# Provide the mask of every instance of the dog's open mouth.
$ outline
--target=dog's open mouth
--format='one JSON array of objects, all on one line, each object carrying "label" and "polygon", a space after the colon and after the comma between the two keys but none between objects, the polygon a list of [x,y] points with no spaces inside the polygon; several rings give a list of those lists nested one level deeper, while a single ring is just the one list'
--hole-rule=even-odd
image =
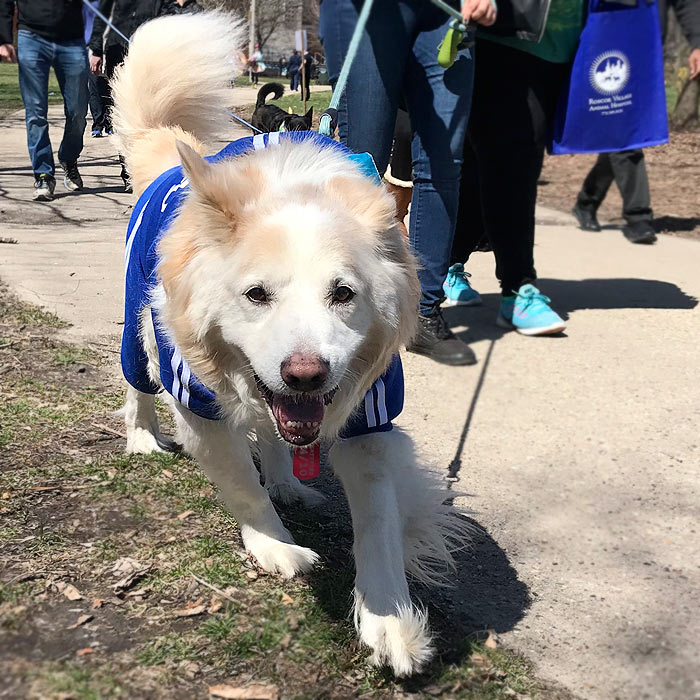
[{"label": "dog's open mouth", "polygon": [[301,392],[293,394],[278,394],[270,390],[256,374],[255,378],[258,389],[268,405],[276,421],[279,433],[284,440],[295,446],[304,446],[315,442],[319,436],[326,406],[331,403],[338,388],[324,394]]}]

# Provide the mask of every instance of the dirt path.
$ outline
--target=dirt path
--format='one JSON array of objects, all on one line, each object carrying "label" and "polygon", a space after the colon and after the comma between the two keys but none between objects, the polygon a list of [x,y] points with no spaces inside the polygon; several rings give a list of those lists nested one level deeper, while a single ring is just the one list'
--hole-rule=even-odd
[{"label": "dirt path", "polygon": [[[498,300],[491,254],[478,254],[468,266],[485,303],[477,309],[447,312],[452,322],[464,324],[481,362],[475,368],[445,368],[406,354],[407,402],[399,424],[414,435],[421,453],[436,469],[445,470],[459,451],[461,503],[485,530],[477,539],[474,552],[457,574],[459,595],[449,604],[473,620],[476,627],[497,629],[506,644],[534,660],[538,672],[584,698],[655,698],[671,700],[699,697],[700,559],[700,443],[697,436],[700,413],[700,312],[696,304],[700,293],[700,242],[664,237],[654,247],[632,246],[615,230],[589,235],[576,230],[567,216],[543,209],[539,214],[537,259],[542,288],[570,318],[566,337],[533,339],[502,333],[493,325]],[[86,184],[98,191],[59,199],[49,207],[26,202],[31,185],[21,120],[15,117],[0,123],[0,170],[2,235],[17,238],[17,245],[0,245],[0,274],[23,299],[42,304],[73,324],[72,336],[104,343],[113,342],[121,329],[122,243],[131,198],[116,191],[118,170],[107,142],[88,142],[83,169]]]}]

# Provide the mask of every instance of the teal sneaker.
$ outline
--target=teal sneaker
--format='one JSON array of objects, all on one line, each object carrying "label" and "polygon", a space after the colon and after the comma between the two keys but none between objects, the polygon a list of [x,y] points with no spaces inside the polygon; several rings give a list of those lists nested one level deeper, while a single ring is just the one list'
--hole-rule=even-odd
[{"label": "teal sneaker", "polygon": [[443,284],[443,288],[446,298],[442,305],[449,306],[471,306],[481,304],[481,298],[477,291],[472,288],[468,280],[470,274],[464,270],[464,266],[460,263],[456,263],[449,268],[447,276]]},{"label": "teal sneaker", "polygon": [[525,284],[512,296],[502,298],[496,323],[501,327],[515,330],[522,334],[531,336],[552,334],[562,332],[566,326],[564,320],[548,306],[551,300],[543,294],[532,284]]}]

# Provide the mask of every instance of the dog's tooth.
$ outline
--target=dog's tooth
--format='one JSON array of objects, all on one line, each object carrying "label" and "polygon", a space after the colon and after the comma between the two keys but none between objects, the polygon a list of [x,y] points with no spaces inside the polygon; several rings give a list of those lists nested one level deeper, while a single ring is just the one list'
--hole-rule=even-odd
[{"label": "dog's tooth", "polygon": [[288,420],[285,424],[286,427],[288,428],[292,427],[292,421],[290,421]]},{"label": "dog's tooth", "polygon": [[311,427],[315,428],[318,427],[319,423],[314,421],[313,423],[312,421]]}]

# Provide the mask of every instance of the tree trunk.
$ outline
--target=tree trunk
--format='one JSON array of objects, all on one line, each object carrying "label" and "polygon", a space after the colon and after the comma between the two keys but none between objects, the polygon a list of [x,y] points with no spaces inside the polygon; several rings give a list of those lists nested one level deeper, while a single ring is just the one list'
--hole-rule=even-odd
[{"label": "tree trunk", "polygon": [[670,119],[671,127],[676,130],[694,130],[700,127],[700,80],[686,80],[680,92],[674,109]]}]

